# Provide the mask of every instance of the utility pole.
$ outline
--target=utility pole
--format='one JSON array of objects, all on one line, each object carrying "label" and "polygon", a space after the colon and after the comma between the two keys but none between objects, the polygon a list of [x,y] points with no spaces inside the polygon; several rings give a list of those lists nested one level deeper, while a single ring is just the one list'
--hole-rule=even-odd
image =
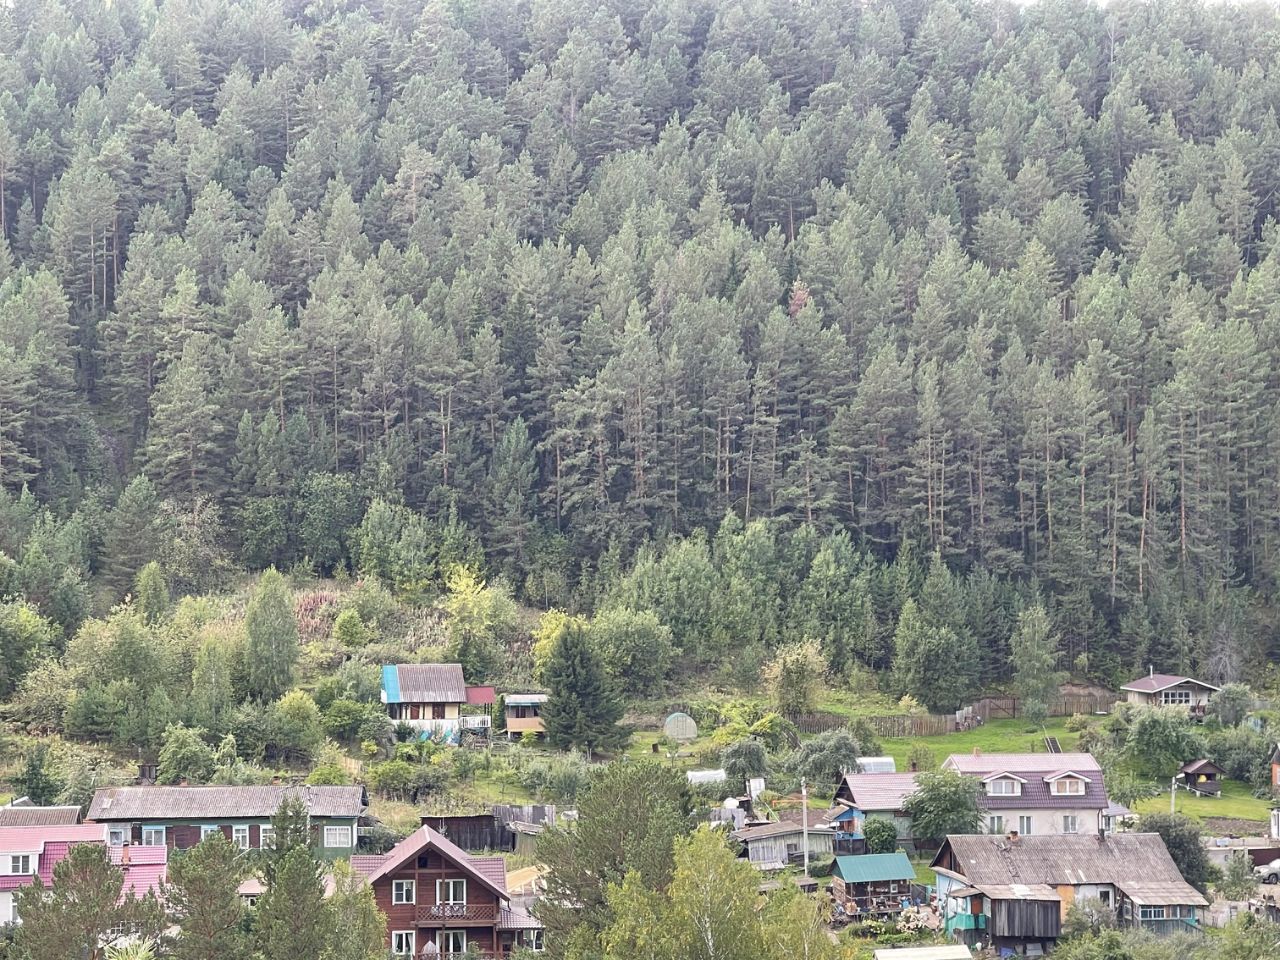
[{"label": "utility pole", "polygon": [[803,845],[803,875],[805,880],[809,880],[809,844],[808,821],[808,796],[806,779],[802,778],[801,786],[802,800],[802,823]]},{"label": "utility pole", "polygon": [[1176,814],[1176,798],[1177,777],[1175,776],[1171,778],[1170,797],[1170,814]]}]

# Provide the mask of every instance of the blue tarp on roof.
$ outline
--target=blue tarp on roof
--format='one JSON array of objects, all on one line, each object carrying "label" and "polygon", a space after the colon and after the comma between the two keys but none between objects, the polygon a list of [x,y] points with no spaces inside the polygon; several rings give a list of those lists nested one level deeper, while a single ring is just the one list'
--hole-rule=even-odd
[{"label": "blue tarp on roof", "polygon": [[382,670],[382,680],[383,702],[390,704],[401,702],[398,667],[394,665],[383,665]]}]

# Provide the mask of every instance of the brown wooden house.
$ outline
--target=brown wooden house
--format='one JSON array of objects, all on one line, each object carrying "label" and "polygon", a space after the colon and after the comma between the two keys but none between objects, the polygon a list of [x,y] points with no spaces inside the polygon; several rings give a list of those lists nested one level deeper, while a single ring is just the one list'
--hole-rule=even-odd
[{"label": "brown wooden house", "polygon": [[423,826],[383,856],[353,856],[352,865],[367,877],[374,890],[376,903],[386,918],[386,941],[393,956],[424,958],[457,957],[471,952],[500,958],[518,947],[542,950],[542,927],[530,914],[512,905],[506,887],[505,861],[499,857],[471,856],[430,827]]}]

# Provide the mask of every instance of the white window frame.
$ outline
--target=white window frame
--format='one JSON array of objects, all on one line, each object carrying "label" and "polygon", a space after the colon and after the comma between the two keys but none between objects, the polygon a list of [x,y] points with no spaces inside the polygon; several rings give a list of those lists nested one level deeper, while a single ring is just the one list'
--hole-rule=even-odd
[{"label": "white window frame", "polygon": [[207,838],[221,833],[220,827],[212,825],[202,825],[200,828],[200,839],[202,842]]},{"label": "white window frame", "polygon": [[108,831],[108,846],[120,847],[125,845],[126,833],[126,829],[122,827],[111,827]]},{"label": "white window frame", "polygon": [[[467,880],[462,878],[437,880],[437,903],[441,904],[460,905],[467,903]],[[461,898],[457,900],[457,894],[453,891],[457,889],[460,884]]]},{"label": "white window frame", "polygon": [[1004,833],[1004,817],[1000,814],[991,814],[988,820],[988,832],[993,835]]},{"label": "white window frame", "polygon": [[[326,825],[323,829],[323,840],[325,848],[352,848],[352,827],[348,825]],[[341,838],[341,842],[335,842],[335,838]]]},{"label": "white window frame", "polygon": [[269,845],[274,835],[274,827],[269,824],[260,826],[259,843],[259,849],[269,849]]},{"label": "white window frame", "polygon": [[524,948],[533,952],[542,952],[545,948],[544,931],[540,928],[523,931],[526,936],[520,939],[525,939],[530,941],[522,945]]},{"label": "white window frame", "polygon": [[242,824],[238,825],[232,825],[232,844],[242,850],[249,850],[251,846],[251,836],[249,824]]},{"label": "white window frame", "polygon": [[1166,907],[1156,905],[1148,906],[1140,906],[1140,920],[1162,920],[1166,919]]},{"label": "white window frame", "polygon": [[9,902],[9,915],[5,922],[12,924],[20,924],[21,920],[18,912],[17,899],[18,890],[10,891]]},{"label": "white window frame", "polygon": [[1062,818],[1063,834],[1077,834],[1079,831],[1078,815],[1068,814],[1064,814]]},{"label": "white window frame", "polygon": [[[467,945],[467,938],[465,929],[445,929],[440,932],[440,937],[443,942],[440,945],[442,955],[449,956],[458,956],[466,953]],[[455,949],[446,949],[450,947],[455,947]]]},{"label": "white window frame", "polygon": [[1019,818],[1019,836],[1026,836],[1032,835],[1033,831],[1033,817],[1028,815],[1021,815]]},{"label": "white window frame", "polygon": [[416,880],[392,880],[392,905],[410,905],[416,903]]},{"label": "white window frame", "polygon": [[35,874],[32,868],[33,855],[28,853],[9,854],[5,863],[6,868],[5,875],[12,876],[31,876]]},{"label": "white window frame", "polygon": [[400,930],[391,932],[391,954],[398,956],[408,956],[412,957],[416,955],[416,931],[410,930]]},{"label": "white window frame", "polygon": [[1085,794],[1085,786],[1083,781],[1077,778],[1071,777],[1064,777],[1053,782],[1053,793],[1056,795],[1072,795],[1079,796]]},{"label": "white window frame", "polygon": [[992,780],[987,783],[987,794],[990,796],[1021,796],[1021,783],[1011,778],[998,778]]},{"label": "white window frame", "polygon": [[[162,847],[167,845],[167,829],[163,826],[155,826],[143,825],[141,832],[141,845],[146,846],[158,846]],[[160,843],[149,842],[148,837],[150,836],[153,842],[158,833]]]},{"label": "white window frame", "polygon": [[1171,689],[1161,691],[1161,705],[1166,706],[1191,706],[1193,698],[1192,693],[1189,689]]}]

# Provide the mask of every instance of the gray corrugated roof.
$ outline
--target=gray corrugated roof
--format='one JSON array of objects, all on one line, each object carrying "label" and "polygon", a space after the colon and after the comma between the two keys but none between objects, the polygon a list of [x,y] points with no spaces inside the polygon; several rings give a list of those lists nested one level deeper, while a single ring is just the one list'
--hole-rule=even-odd
[{"label": "gray corrugated roof", "polygon": [[294,794],[302,798],[312,816],[322,817],[355,818],[360,816],[366,805],[364,788],[360,786],[134,786],[103,789],[96,792],[86,818],[93,821],[150,820],[204,820],[268,818],[275,814],[286,796]]},{"label": "gray corrugated roof", "polygon": [[402,664],[397,666],[399,682],[399,701],[411,703],[464,703],[468,699],[461,665],[454,664]]},{"label": "gray corrugated roof", "polygon": [[1199,903],[1202,896],[1184,880],[1159,835],[1150,833],[1117,833],[1102,840],[1096,834],[1074,835],[1040,835],[1022,836],[1013,841],[1001,835],[950,835],[935,861],[936,865],[949,846],[957,865],[954,869],[970,885],[983,888],[1002,885],[1048,885],[1113,884],[1123,887],[1129,883],[1166,884],[1171,896],[1169,903]]},{"label": "gray corrugated roof", "polygon": [[74,825],[80,822],[80,810],[78,806],[29,806],[6,806],[0,809],[0,827],[15,827],[61,825]]}]

